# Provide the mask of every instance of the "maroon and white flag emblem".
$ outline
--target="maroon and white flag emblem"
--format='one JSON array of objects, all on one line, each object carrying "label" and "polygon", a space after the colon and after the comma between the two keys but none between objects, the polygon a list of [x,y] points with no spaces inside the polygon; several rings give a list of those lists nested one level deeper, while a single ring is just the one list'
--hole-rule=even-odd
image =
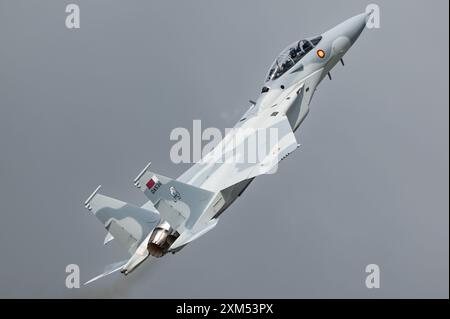
[{"label": "maroon and white flag emblem", "polygon": [[146,184],[147,188],[154,194],[161,185],[161,183],[158,178],[154,175]]}]

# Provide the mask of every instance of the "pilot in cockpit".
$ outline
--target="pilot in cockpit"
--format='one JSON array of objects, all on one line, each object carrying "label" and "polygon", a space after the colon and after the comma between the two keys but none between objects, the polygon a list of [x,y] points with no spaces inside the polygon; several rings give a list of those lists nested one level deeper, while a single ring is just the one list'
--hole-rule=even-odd
[{"label": "pilot in cockpit", "polygon": [[322,37],[319,36],[311,40],[302,40],[295,42],[281,53],[272,65],[269,72],[266,78],[266,82],[271,80],[275,80],[289,70],[293,66],[297,63],[315,47],[321,41]]},{"label": "pilot in cockpit", "polygon": [[297,55],[297,50],[295,48],[291,48],[289,54],[289,55],[292,59],[296,59],[295,58]]}]

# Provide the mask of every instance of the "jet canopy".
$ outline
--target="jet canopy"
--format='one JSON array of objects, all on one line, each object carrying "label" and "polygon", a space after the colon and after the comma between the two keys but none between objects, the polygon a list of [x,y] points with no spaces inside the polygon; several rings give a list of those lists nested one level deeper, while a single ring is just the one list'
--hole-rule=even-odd
[{"label": "jet canopy", "polygon": [[310,40],[306,39],[295,42],[282,51],[270,68],[268,74],[266,78],[266,82],[277,79],[278,78],[290,69],[315,47],[321,41],[322,37],[320,36]]}]

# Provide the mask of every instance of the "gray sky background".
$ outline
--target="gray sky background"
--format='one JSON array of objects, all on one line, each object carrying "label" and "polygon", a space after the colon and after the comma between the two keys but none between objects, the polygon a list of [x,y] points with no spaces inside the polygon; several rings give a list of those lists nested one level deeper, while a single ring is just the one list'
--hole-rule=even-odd
[{"label": "gray sky background", "polygon": [[[203,127],[231,127],[248,107],[248,99],[256,99],[269,65],[282,49],[297,39],[317,35],[365,9],[369,1],[88,1],[74,0],[81,7],[81,30],[65,29],[65,7],[70,1],[0,1],[0,297],[115,298],[225,297],[246,298],[346,298],[449,297],[449,193],[448,1],[375,1],[381,8],[381,30],[366,30],[346,57],[346,67],[336,66],[332,81],[324,81],[315,96],[309,116],[296,135],[302,147],[281,164],[278,174],[257,178],[244,195],[222,217],[217,228],[176,255],[148,263],[126,278],[117,273],[87,288],[69,290],[65,288],[65,266],[71,262],[80,265],[82,282],[102,272],[104,265],[127,258],[127,254],[115,242],[104,248],[105,229],[81,204],[99,183],[105,194],[136,204],[144,204],[145,196],[133,187],[132,180],[150,159],[156,172],[176,178],[189,166],[171,163],[169,134],[174,127],[192,128],[192,119],[202,119]],[[381,289],[371,291],[364,286],[366,264],[377,263],[381,269]]]}]

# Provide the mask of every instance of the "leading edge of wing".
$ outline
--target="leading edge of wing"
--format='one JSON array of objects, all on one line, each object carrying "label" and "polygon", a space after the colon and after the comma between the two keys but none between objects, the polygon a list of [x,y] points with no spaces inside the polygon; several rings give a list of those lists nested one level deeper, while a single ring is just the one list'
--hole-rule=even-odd
[{"label": "leading edge of wing", "polygon": [[[299,147],[298,143],[293,132],[288,119],[285,115],[278,114],[273,117],[268,113],[269,118],[263,123],[256,123],[254,128],[250,127],[247,132],[237,130],[232,133],[227,135],[217,147],[220,147],[223,153],[214,154],[208,153],[201,162],[197,163],[182,175],[179,179],[187,183],[212,191],[220,191],[240,182],[260,175],[275,172],[278,163]],[[268,137],[269,141],[265,140],[261,141],[258,137],[262,132]],[[249,143],[253,143],[256,139],[256,149],[248,147]],[[271,132],[276,132],[276,137],[271,136]],[[236,137],[232,134],[244,134]],[[233,154],[230,161],[229,154]],[[257,154],[250,153],[255,151]],[[252,160],[249,156],[253,156]]]}]

